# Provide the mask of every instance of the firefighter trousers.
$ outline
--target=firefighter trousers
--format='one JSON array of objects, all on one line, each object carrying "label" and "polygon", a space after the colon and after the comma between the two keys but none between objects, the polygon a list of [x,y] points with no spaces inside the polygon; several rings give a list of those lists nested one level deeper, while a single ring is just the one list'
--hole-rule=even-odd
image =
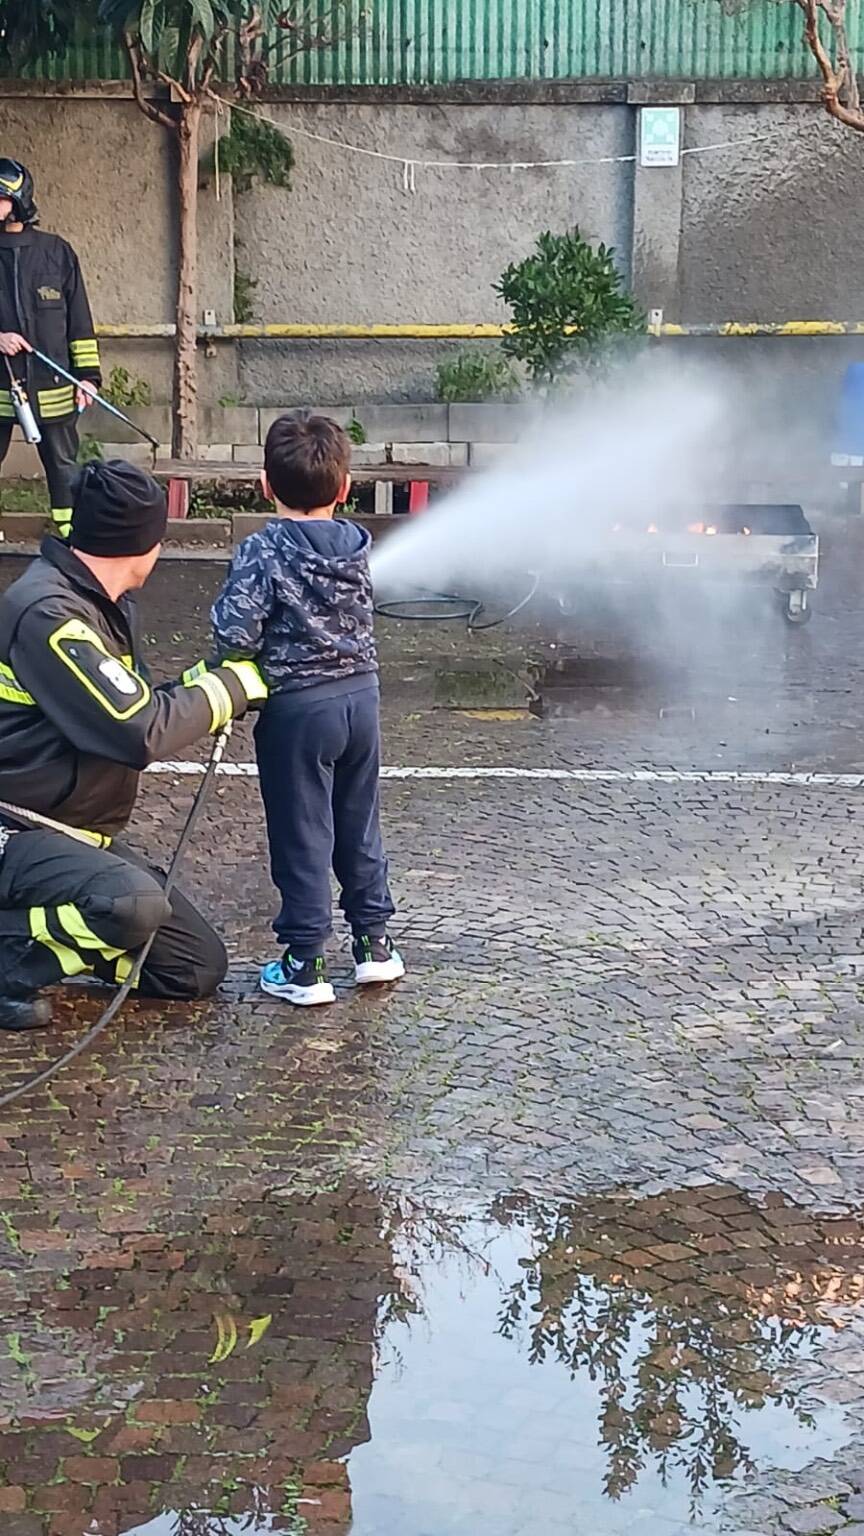
[{"label": "firefighter trousers", "polygon": [[[72,507],[71,478],[76,468],[79,443],[76,415],[53,421],[40,421],[41,441],[37,448],[45,473],[50,498],[52,519],[58,532],[65,536],[70,528]],[[0,465],[7,455],[14,425],[12,421],[1,421],[0,426]]]},{"label": "firefighter trousers", "polygon": [[82,844],[60,833],[31,829],[13,832],[0,856],[0,995],[27,999],[40,989],[75,975],[91,974],[104,981],[121,983],[129,976],[136,953],[152,935],[156,936],[138,984],[139,995],[155,998],[188,1000],[210,996],[227,973],[227,956],[221,940],[188,899],[175,888],[167,899],[163,893],[164,876],[123,845],[115,844],[110,851]]}]

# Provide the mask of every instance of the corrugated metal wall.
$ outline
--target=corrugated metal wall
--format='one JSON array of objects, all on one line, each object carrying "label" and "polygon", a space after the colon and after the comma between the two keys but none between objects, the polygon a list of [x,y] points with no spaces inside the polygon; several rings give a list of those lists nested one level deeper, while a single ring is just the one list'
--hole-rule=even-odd
[{"label": "corrugated metal wall", "polygon": [[[802,15],[791,0],[759,0],[729,15],[721,0],[364,0],[365,20],[354,33],[346,26],[344,39],[331,49],[314,50],[292,58],[286,35],[280,32],[270,57],[273,83],[346,84],[431,84],[465,80],[593,78],[779,78],[812,75],[815,69],[802,41]],[[118,79],[127,75],[123,53],[108,38],[90,37],[64,57],[30,74],[49,79]],[[856,6],[849,19],[852,45],[864,65],[864,23]],[[331,0],[316,0],[322,18],[331,15]]]}]

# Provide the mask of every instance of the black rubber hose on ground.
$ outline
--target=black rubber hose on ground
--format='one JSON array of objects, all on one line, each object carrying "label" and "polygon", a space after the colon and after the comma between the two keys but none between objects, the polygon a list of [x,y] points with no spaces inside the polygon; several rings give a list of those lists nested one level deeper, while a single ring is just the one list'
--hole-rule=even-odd
[{"label": "black rubber hose on ground", "polygon": [[[465,619],[468,632],[479,632],[501,626],[525,609],[537,593],[540,577],[533,573],[531,587],[527,594],[505,614],[491,620],[480,620],[487,607],[485,601],[455,594],[434,592],[428,589],[417,588],[418,596],[375,602],[375,612],[383,617],[406,622],[450,622]],[[439,609],[446,605],[447,612],[406,612],[407,609]]]},{"label": "black rubber hose on ground", "polygon": [[[136,986],[156,935],[155,932],[137,955],[130,975],[116,993],[98,1020],[73,1047],[56,1061],[0,1097],[0,1111],[51,1079],[63,1068],[80,1055],[98,1038],[115,1018]],[[182,859],[214,782],[216,771],[224,755],[232,727],[229,722],[219,733],[214,741],[212,752],[174,852],[165,881],[164,892],[167,898],[175,885]]]}]

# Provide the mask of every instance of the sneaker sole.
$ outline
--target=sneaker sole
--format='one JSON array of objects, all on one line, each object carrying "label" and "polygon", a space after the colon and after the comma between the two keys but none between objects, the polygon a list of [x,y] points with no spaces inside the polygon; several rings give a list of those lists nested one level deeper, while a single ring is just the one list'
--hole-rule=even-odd
[{"label": "sneaker sole", "polygon": [[334,987],[329,983],[319,983],[312,987],[299,988],[288,985],[280,985],[261,979],[258,984],[264,993],[297,1006],[314,1006],[332,1003],[336,1001]]},{"label": "sneaker sole", "polygon": [[394,958],[385,962],[365,962],[355,966],[355,977],[358,985],[393,982],[402,979],[405,974],[405,966],[403,960]]}]

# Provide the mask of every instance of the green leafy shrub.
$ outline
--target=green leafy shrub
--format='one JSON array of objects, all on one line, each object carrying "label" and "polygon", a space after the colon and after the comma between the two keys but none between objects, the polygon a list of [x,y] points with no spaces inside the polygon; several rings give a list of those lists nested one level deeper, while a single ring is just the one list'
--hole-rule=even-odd
[{"label": "green leafy shrub", "polygon": [[622,275],[615,265],[615,251],[601,243],[596,248],[576,229],[559,235],[546,231],[538,237],[534,253],[518,263],[510,263],[494,288],[511,309],[511,328],[502,343],[504,352],[524,364],[535,383],[548,387],[575,367],[607,356],[612,344],[618,339],[645,333],[646,321],[633,298],[624,288]]},{"label": "green leafy shrub", "polygon": [[239,324],[247,324],[253,320],[255,311],[254,301],[255,291],[258,286],[258,280],[253,278],[247,273],[235,267],[233,290],[233,305],[235,322]]},{"label": "green leafy shrub", "polygon": [[133,377],[127,368],[117,366],[112,369],[107,381],[101,392],[108,401],[120,409],[126,410],[138,406],[149,406],[152,402],[152,394],[149,382],[139,377]]},{"label": "green leafy shrub", "polygon": [[76,457],[76,462],[81,465],[91,462],[101,462],[104,456],[101,443],[90,434],[83,434],[80,439]]},{"label": "green leafy shrub", "polygon": [[[293,148],[288,138],[275,126],[244,112],[232,112],[229,132],[219,142],[219,171],[233,176],[235,189],[240,192],[248,191],[256,178],[280,188],[290,189],[290,175],[294,165]],[[215,148],[210,148],[204,158],[204,168],[209,176],[215,169]]]},{"label": "green leafy shrub", "polygon": [[437,370],[437,397],[447,403],[479,401],[513,396],[518,390],[518,381],[510,362],[497,351],[477,352],[466,351],[439,364]]}]

